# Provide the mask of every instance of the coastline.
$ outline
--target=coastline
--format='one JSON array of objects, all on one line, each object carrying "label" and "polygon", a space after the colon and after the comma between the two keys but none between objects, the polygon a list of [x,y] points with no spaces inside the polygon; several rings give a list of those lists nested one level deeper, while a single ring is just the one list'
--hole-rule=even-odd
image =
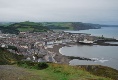
[{"label": "coastline", "polygon": [[92,61],[96,61],[94,60],[89,58],[81,57],[70,56],[66,56],[62,54],[60,54],[62,53],[58,50],[66,46],[69,47],[71,47],[71,45],[77,45],[77,43],[65,43],[67,44],[62,44],[54,45],[53,48],[47,48],[48,51],[55,53],[55,56],[53,57],[57,63],[64,64],[69,64],[70,61],[74,59],[83,60]]},{"label": "coastline", "polygon": [[66,56],[61,54],[59,51],[59,49],[65,46],[69,46],[66,44],[57,44],[59,45],[54,45],[53,48],[47,48],[48,51],[56,53],[55,54],[55,56],[53,57],[57,62],[58,63],[65,64],[69,64],[69,63],[71,59],[70,59]]}]

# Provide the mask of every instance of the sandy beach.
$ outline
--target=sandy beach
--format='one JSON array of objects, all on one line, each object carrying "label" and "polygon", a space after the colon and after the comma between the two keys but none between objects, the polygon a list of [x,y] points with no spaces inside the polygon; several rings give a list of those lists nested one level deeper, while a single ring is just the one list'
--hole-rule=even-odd
[{"label": "sandy beach", "polygon": [[54,45],[53,48],[47,48],[48,51],[56,53],[56,56],[55,54],[54,58],[57,62],[58,63],[65,64],[69,64],[70,60],[71,59],[67,59],[69,58],[63,55],[59,52],[59,49],[65,46],[67,46],[67,43],[66,45],[64,44],[57,44],[59,45]]},{"label": "sandy beach", "polygon": [[53,57],[56,61],[58,63],[65,64],[69,64],[70,61],[74,59],[83,60],[92,61],[96,61],[88,58],[82,57],[68,56],[62,55],[59,51],[59,49],[65,46],[71,47],[73,45],[77,45],[77,43],[67,43],[65,44],[61,44],[55,45],[54,44],[52,48],[47,48],[47,50],[53,53],[55,53],[55,56]]},{"label": "sandy beach", "polygon": [[62,55],[59,51],[59,49],[65,46],[71,47],[73,45],[77,45],[77,43],[75,42],[73,43],[69,43],[63,44],[53,45],[53,48],[47,48],[48,51],[55,53],[54,59],[58,62],[57,63],[65,64],[69,64],[69,62],[73,59],[85,60],[89,60],[91,59],[83,58],[79,57],[69,56]]}]

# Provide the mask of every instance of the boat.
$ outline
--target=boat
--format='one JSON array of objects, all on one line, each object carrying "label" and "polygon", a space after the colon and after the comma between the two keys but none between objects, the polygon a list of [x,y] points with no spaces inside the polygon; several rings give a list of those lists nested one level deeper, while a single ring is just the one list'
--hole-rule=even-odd
[{"label": "boat", "polygon": [[88,44],[89,45],[94,43],[94,41],[89,41],[86,39],[82,40],[84,41],[78,41],[78,43],[83,44]]}]

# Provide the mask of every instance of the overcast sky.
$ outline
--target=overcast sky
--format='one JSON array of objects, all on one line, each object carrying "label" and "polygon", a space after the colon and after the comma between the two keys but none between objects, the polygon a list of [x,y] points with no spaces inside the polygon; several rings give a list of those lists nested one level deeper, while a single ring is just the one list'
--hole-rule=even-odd
[{"label": "overcast sky", "polygon": [[92,23],[109,24],[118,24],[118,0],[0,0],[0,22],[4,22],[3,21],[7,22],[11,22],[28,21],[45,22],[83,22]]}]

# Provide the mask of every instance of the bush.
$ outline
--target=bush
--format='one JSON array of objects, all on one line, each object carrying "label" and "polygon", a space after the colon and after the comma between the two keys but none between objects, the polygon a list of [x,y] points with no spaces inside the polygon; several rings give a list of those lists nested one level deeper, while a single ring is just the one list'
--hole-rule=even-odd
[{"label": "bush", "polygon": [[17,65],[20,66],[27,68],[39,69],[37,70],[41,69],[39,70],[44,69],[48,67],[48,64],[44,62],[39,62],[41,63],[36,62],[26,61],[21,61],[17,62]]},{"label": "bush", "polygon": [[38,63],[38,69],[44,69],[48,67],[48,64],[44,62],[40,62],[42,63]]}]

